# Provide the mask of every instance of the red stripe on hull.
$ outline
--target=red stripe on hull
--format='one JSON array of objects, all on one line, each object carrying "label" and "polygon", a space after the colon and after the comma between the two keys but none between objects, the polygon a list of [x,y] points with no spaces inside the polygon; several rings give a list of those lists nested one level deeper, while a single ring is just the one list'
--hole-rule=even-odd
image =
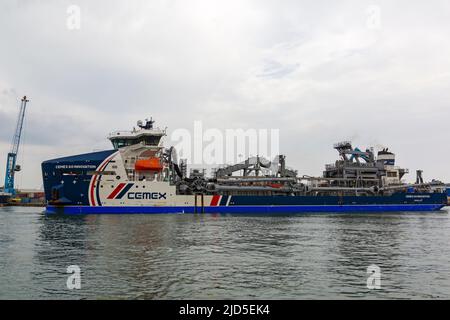
[{"label": "red stripe on hull", "polygon": [[211,201],[210,206],[217,206],[219,202],[220,196],[221,195],[214,195]]},{"label": "red stripe on hull", "polygon": [[[90,196],[92,204],[90,205],[95,206],[97,205],[95,201],[94,192],[95,184],[98,176],[96,175],[94,175],[92,181],[90,192]],[[104,169],[112,158],[117,154],[115,152],[114,154],[109,157],[110,158],[105,159],[104,163],[100,165],[100,167],[96,170],[100,172],[104,170]]]},{"label": "red stripe on hull", "polygon": [[114,190],[107,198],[108,199],[114,199],[116,196],[123,188],[126,184],[127,183],[120,183]]},{"label": "red stripe on hull", "polygon": [[97,176],[95,176],[94,175],[93,180],[91,185],[90,196],[92,202],[92,206],[95,206],[96,205],[94,195],[94,188]]}]

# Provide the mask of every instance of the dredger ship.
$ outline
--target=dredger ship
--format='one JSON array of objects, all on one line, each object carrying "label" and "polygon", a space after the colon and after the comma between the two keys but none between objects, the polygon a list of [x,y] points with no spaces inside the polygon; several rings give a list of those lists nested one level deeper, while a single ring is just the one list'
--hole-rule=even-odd
[{"label": "dredger ship", "polygon": [[363,151],[358,148],[353,148],[351,142],[341,142],[334,145],[340,157],[334,164],[326,165],[322,177],[299,176],[297,171],[286,166],[286,156],[280,155],[271,161],[260,157],[251,157],[242,162],[217,168],[211,176],[206,176],[204,170],[191,170],[188,175],[186,159],[178,161],[173,147],[165,148],[163,142],[166,131],[154,127],[154,120],[138,121],[138,127],[130,131],[119,131],[111,133],[108,137],[114,147],[110,150],[89,153],[49,160],[42,163],[43,180],[47,205],[46,213],[83,214],[130,214],[153,213],[283,213],[428,211],[439,210],[447,204],[446,186],[439,182],[424,183],[421,171],[417,171],[416,182],[411,184],[403,183],[402,179],[409,171],[395,165],[395,155],[386,148],[375,154],[373,148]]}]

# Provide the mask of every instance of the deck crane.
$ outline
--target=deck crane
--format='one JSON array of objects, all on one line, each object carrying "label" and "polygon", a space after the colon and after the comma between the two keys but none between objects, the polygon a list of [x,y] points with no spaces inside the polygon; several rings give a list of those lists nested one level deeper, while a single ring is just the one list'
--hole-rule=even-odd
[{"label": "deck crane", "polygon": [[16,164],[17,156],[21,137],[26,107],[27,102],[29,101],[25,95],[21,100],[21,104],[18,118],[14,135],[12,140],[11,149],[7,156],[6,168],[4,188],[4,192],[14,195],[15,194],[14,183],[14,176],[16,171],[21,171],[21,166]]}]

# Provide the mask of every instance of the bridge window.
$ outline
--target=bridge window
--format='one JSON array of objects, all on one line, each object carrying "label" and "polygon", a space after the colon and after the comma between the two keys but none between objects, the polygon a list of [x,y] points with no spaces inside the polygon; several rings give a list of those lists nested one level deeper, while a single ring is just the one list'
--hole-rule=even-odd
[{"label": "bridge window", "polygon": [[395,171],[393,172],[387,172],[387,176],[390,177],[397,177],[397,172]]},{"label": "bridge window", "polygon": [[161,140],[161,136],[144,136],[142,137],[137,138],[119,139],[113,139],[112,142],[114,148],[117,149],[128,146],[137,144],[142,143],[145,145],[152,146],[157,146]]}]

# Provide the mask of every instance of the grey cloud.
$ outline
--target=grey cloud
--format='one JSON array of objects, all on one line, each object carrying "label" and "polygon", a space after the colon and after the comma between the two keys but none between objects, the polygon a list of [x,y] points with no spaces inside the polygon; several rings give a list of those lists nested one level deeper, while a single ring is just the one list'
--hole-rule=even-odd
[{"label": "grey cloud", "polygon": [[[81,8],[81,30],[71,32],[66,28],[67,8],[73,1],[48,1],[5,1],[0,4],[0,131],[1,154],[6,153],[14,130],[20,96],[27,93],[31,99],[26,122],[26,144],[33,153],[24,164],[22,173],[25,184],[39,185],[39,161],[55,156],[110,147],[105,138],[108,132],[133,126],[138,118],[153,116],[161,127],[169,126],[169,131],[179,128],[191,128],[194,120],[201,120],[209,128],[279,128],[282,152],[288,155],[289,164],[306,174],[320,174],[324,163],[333,162],[336,156],[331,144],[337,141],[351,138],[363,148],[373,144],[388,146],[397,153],[399,163],[411,169],[424,168],[426,177],[436,177],[450,181],[446,160],[450,155],[447,149],[450,92],[450,45],[447,40],[450,30],[448,1],[376,1],[381,10],[381,26],[378,31],[366,28],[367,8],[374,1],[209,1],[75,1]],[[440,157],[429,157],[427,150],[439,150]],[[4,157],[0,157],[0,179],[3,173]]]}]

